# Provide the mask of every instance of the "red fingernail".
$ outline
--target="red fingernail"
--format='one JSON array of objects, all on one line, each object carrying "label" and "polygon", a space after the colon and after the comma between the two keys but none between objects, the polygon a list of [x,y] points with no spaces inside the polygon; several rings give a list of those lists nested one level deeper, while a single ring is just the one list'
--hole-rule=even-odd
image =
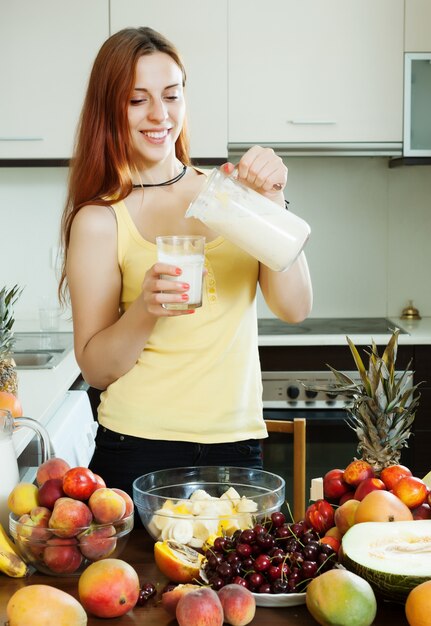
[{"label": "red fingernail", "polygon": [[195,313],[195,309],[190,309],[186,311],[190,314]]},{"label": "red fingernail", "polygon": [[186,300],[190,299],[189,298],[188,294],[182,294],[181,296],[182,300],[186,301]]},{"label": "red fingernail", "polygon": [[182,271],[181,268],[176,268],[175,271],[176,275],[181,275]]},{"label": "red fingernail", "polygon": [[188,290],[190,289],[190,285],[188,283],[184,283],[183,282],[182,287],[184,290]]}]

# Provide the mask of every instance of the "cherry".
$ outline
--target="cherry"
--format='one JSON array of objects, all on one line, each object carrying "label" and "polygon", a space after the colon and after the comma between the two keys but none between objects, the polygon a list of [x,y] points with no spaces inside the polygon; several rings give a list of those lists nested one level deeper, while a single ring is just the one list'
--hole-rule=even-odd
[{"label": "cherry", "polygon": [[223,579],[225,580],[231,578],[233,572],[232,567],[227,561],[223,562],[217,567],[216,571],[219,576]]},{"label": "cherry", "polygon": [[281,512],[275,512],[271,514],[271,520],[274,527],[277,528],[281,526],[285,523],[286,519],[284,514]]},{"label": "cherry", "polygon": [[213,549],[218,552],[224,552],[225,549],[227,544],[227,541],[225,537],[216,537],[213,544]]},{"label": "cherry", "polygon": [[271,580],[276,580],[276,579],[281,577],[282,570],[281,565],[272,565],[268,568],[267,573],[267,577]]},{"label": "cherry", "polygon": [[240,576],[235,576],[232,581],[232,583],[240,585],[248,589],[249,588],[249,584],[247,580],[244,578]]},{"label": "cherry", "polygon": [[249,583],[251,588],[255,588],[256,589],[265,582],[264,576],[260,573],[258,572],[254,572],[250,574],[248,574],[246,579]]},{"label": "cherry", "polygon": [[288,582],[280,578],[276,580],[274,580],[271,584],[271,590],[273,594],[286,593],[288,590]]},{"label": "cherry", "polygon": [[242,558],[249,557],[252,553],[252,548],[250,544],[246,543],[239,543],[236,547],[236,553]]},{"label": "cherry", "polygon": [[264,554],[259,554],[256,558],[254,562],[254,567],[255,571],[260,572],[266,571],[270,566],[271,564],[271,560],[269,556]]},{"label": "cherry", "polygon": [[241,543],[250,544],[254,541],[256,537],[256,532],[252,529],[247,529],[243,531],[242,531],[239,537],[239,540]]},{"label": "cherry", "polygon": [[271,593],[271,584],[269,583],[262,583],[264,584],[260,585],[257,591],[259,592],[257,593]]},{"label": "cherry", "polygon": [[302,574],[302,579],[311,578],[315,576],[318,568],[317,563],[314,561],[305,560],[302,564],[301,572]]}]

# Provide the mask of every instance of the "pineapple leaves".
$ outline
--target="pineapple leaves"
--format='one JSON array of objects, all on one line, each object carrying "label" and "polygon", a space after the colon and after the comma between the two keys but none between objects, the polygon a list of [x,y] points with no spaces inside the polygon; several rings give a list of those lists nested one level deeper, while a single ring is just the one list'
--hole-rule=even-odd
[{"label": "pineapple leaves", "polygon": [[349,337],[346,337],[348,343],[354,359],[357,368],[363,382],[363,385],[369,394],[370,387],[369,382],[367,376],[365,367],[357,349]]}]

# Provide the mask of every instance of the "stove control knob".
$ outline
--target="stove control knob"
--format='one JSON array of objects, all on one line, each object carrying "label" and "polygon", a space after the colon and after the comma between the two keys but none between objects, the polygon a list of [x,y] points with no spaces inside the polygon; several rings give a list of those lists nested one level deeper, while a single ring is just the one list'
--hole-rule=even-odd
[{"label": "stove control knob", "polygon": [[306,397],[311,399],[316,397],[318,394],[318,392],[313,390],[306,390],[305,393]]},{"label": "stove control knob", "polygon": [[337,398],[338,394],[335,392],[329,392],[325,395],[327,395],[327,399],[328,398],[331,400],[335,400],[333,399]]},{"label": "stove control knob", "polygon": [[300,391],[298,387],[293,385],[289,385],[287,389],[287,394],[288,398],[293,399],[291,400],[297,399],[300,393]]}]

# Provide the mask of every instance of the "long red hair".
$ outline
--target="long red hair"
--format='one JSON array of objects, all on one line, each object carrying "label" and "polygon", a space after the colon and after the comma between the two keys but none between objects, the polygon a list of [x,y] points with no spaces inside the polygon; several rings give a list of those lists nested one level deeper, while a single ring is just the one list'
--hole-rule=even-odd
[{"label": "long red hair", "polygon": [[[77,212],[86,204],[108,205],[127,197],[132,191],[131,169],[132,163],[130,138],[127,113],[130,96],[134,85],[136,65],[141,56],[159,52],[167,53],[181,69],[184,87],[186,79],[186,72],[179,54],[174,45],[159,33],[148,27],[123,29],[108,38],[102,46],[95,60],[91,73],[77,131],[74,153],[69,173],[68,194],[61,222],[61,238],[64,255],[59,287],[60,300],[64,302],[66,287],[66,261],[72,223]],[[185,121],[175,146],[176,157],[184,164],[190,164],[187,125]]]}]

